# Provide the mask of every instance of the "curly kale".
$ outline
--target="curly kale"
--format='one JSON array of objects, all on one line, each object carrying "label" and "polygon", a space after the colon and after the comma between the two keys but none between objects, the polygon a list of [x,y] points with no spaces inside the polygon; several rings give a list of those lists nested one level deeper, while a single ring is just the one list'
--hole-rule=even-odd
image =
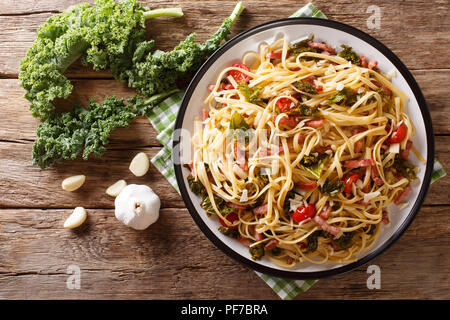
[{"label": "curly kale", "polygon": [[154,50],[154,40],[140,42],[134,53],[132,60],[132,67],[114,75],[115,77],[123,81],[128,81],[128,86],[134,88],[140,93],[147,96],[166,91],[176,87],[176,80],[182,78],[190,77],[212,53],[220,47],[222,41],[226,39],[231,32],[231,28],[243,9],[242,3],[239,2],[229,17],[224,20],[220,28],[208,40],[201,44],[195,43],[196,33],[188,35],[186,39],[179,44],[171,52],[166,52],[158,50]]},{"label": "curly kale", "polygon": [[[238,3],[231,16],[225,20],[219,30],[203,44],[194,43],[195,34],[190,35],[171,52],[154,50],[154,42],[145,40],[145,20],[162,16],[183,16],[180,8],[150,10],[133,0],[125,0],[119,3],[113,0],[95,0],[95,5],[84,3],[72,6],[62,13],[50,17],[38,30],[36,39],[21,62],[19,80],[26,92],[24,97],[30,101],[30,110],[33,116],[43,121],[38,128],[38,138],[33,148],[33,163],[43,168],[62,159],[75,159],[83,150],[83,158],[87,159],[90,153],[99,156],[103,154],[110,132],[120,126],[126,126],[138,115],[146,115],[153,106],[163,98],[177,91],[176,80],[193,73],[210,54],[217,49],[229,33],[233,24],[243,9],[242,3]],[[86,110],[79,105],[74,105],[73,112],[57,113],[53,101],[57,98],[66,99],[71,94],[73,87],[69,80],[64,76],[64,72],[72,63],[81,58],[83,65],[89,65],[95,70],[105,69],[110,71],[117,80],[126,82],[149,99],[136,96],[126,104],[114,97],[108,98],[101,104],[92,102]]]},{"label": "curly kale", "polygon": [[348,87],[344,87],[342,90],[338,91],[339,92],[335,95],[329,98],[327,102],[331,104],[334,103],[334,104],[345,105],[353,105],[357,100],[357,92],[356,92],[352,89]]},{"label": "curly kale", "polygon": [[82,151],[83,155],[83,159],[87,160],[91,153],[98,157],[102,155],[106,150],[106,146],[111,131],[118,127],[128,127],[130,122],[135,119],[137,115],[123,99],[118,99],[114,97],[108,97],[100,104],[92,100],[90,101],[88,109],[84,109],[81,105],[76,105],[72,111],[53,116],[46,121],[38,125],[37,132],[38,137],[33,146],[33,164],[38,165],[42,168],[65,159],[75,159]]},{"label": "curly kale", "polygon": [[332,182],[328,179],[327,178],[322,187],[320,187],[320,191],[325,195],[329,195],[331,196],[343,191],[345,185],[343,181],[341,180],[337,180],[334,182]]},{"label": "curly kale", "polygon": [[358,66],[362,65],[361,64],[361,60],[359,55],[354,51],[353,51],[352,47],[346,45],[342,45],[340,46],[344,49],[342,51],[338,53],[338,56],[343,58],[349,61]]},{"label": "curly kale", "polygon": [[299,90],[310,94],[317,94],[317,90],[316,89],[312,84],[307,81],[297,81],[292,84],[292,85]]}]

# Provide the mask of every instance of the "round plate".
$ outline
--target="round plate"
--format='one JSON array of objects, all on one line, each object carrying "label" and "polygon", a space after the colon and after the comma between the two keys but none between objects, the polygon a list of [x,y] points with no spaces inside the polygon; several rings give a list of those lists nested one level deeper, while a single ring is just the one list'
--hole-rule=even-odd
[{"label": "round plate", "polygon": [[390,224],[382,226],[378,239],[370,249],[360,252],[357,261],[349,264],[339,264],[328,262],[322,264],[300,263],[292,268],[284,268],[274,264],[264,257],[259,261],[252,260],[247,248],[235,240],[224,235],[218,231],[219,221],[214,217],[209,218],[200,206],[200,199],[191,192],[187,184],[188,169],[182,167],[182,163],[189,163],[189,158],[180,164],[175,164],[175,173],[182,197],[192,217],[203,232],[215,245],[232,258],[257,271],[282,278],[305,279],[315,279],[347,272],[368,262],[384,251],[400,237],[411,223],[423,202],[431,180],[434,158],[434,140],[431,119],[425,100],[415,80],[404,64],[385,46],[369,35],[357,29],[336,21],[313,18],[288,18],[262,24],[238,35],[226,43],[207,60],[195,75],[186,92],[175,125],[175,129],[182,129],[186,135],[177,130],[173,137],[174,160],[183,155],[189,154],[189,150],[179,153],[183,144],[190,150],[189,133],[193,132],[194,117],[201,115],[201,109],[205,107],[204,100],[208,94],[207,86],[215,82],[221,70],[241,60],[244,54],[249,51],[256,51],[262,42],[270,43],[285,36],[290,42],[314,34],[315,38],[337,48],[342,44],[350,45],[357,53],[365,55],[369,60],[377,60],[379,69],[385,73],[395,70],[396,76],[392,78],[393,84],[407,94],[410,100],[406,102],[406,110],[417,130],[413,139],[414,145],[427,161],[425,166],[412,156],[411,161],[420,168],[417,182],[413,185],[407,206],[400,210],[396,205],[389,208]]}]

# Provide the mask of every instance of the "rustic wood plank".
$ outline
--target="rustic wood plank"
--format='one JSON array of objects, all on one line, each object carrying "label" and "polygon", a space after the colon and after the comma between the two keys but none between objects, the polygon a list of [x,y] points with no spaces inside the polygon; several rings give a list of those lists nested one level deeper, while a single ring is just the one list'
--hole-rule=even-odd
[{"label": "rustic wood plank", "polygon": [[[276,299],[275,293],[250,270],[229,258],[211,244],[194,223],[186,209],[162,209],[159,221],[144,231],[136,231],[122,225],[115,219],[113,210],[88,210],[88,220],[80,229],[71,231],[62,228],[63,220],[70,214],[69,210],[3,210],[0,214],[0,298],[5,299],[37,298],[42,299],[76,298],[91,299],[206,299]],[[299,295],[297,299],[412,299],[450,299],[450,285],[447,278],[450,268],[449,256],[442,250],[450,245],[448,207],[423,207],[408,230],[397,243],[369,264],[378,265],[381,269],[381,290],[368,290],[366,284],[368,275],[364,266],[351,273],[321,280],[307,292]],[[68,290],[66,286],[68,265],[78,265],[81,269],[81,290]],[[436,219],[442,222],[435,224]]]},{"label": "rustic wood plank", "polygon": [[[23,98],[24,90],[20,87],[18,79],[0,79],[0,103],[2,110],[4,122],[0,128],[0,140],[19,139],[32,140],[36,138],[35,131],[38,121],[32,118],[28,110],[29,102]],[[435,135],[450,134],[450,128],[448,124],[450,120],[450,103],[446,96],[450,89],[450,84],[448,80],[450,76],[450,69],[448,70],[422,70],[414,71],[413,74],[422,90],[428,104],[432,118]],[[63,110],[69,109],[70,101],[77,101],[86,105],[90,97],[101,101],[105,96],[113,94],[119,97],[127,98],[135,94],[134,90],[127,88],[126,85],[113,80],[73,80],[74,90],[68,102],[60,101],[55,104]],[[139,139],[139,146],[152,145],[157,145],[156,138],[156,131],[148,130],[150,126],[145,118],[140,118],[135,121],[131,130],[122,130],[118,133],[114,132],[111,144],[134,145],[133,139]],[[115,138],[120,136],[122,141]]]},{"label": "rustic wood plank", "polygon": [[[180,196],[154,166],[151,166],[149,172],[143,177],[135,177],[128,169],[130,163],[135,154],[142,151],[152,158],[162,148],[153,147],[130,149],[118,149],[108,150],[101,159],[92,157],[88,162],[80,159],[74,161],[62,163],[43,170],[31,164],[31,144],[11,143],[0,142],[0,191],[0,207],[70,208],[77,206],[83,206],[89,208],[114,208],[114,199],[104,193],[106,188],[118,180],[125,179],[128,183],[145,184],[151,187],[161,197],[162,207],[184,207]],[[82,173],[88,177],[82,188],[74,192],[68,192],[63,190],[60,185],[64,178]]]},{"label": "rustic wood plank", "polygon": [[[113,149],[108,150],[101,159],[92,158],[88,161],[81,160],[69,161],[41,170],[31,164],[31,143],[0,142],[0,182],[0,207],[31,208],[71,208],[79,205],[91,208],[112,208],[114,204],[113,200],[103,192],[111,184],[120,179],[124,179],[129,183],[147,184],[154,189],[156,193],[160,195],[163,207],[183,207],[184,205],[181,198],[155,167],[151,166],[149,173],[144,177],[136,178],[128,169],[130,161],[137,152],[144,150],[151,158],[159,151],[160,147]],[[450,179],[446,177],[431,186],[424,204],[445,205],[450,203],[450,198],[448,192],[450,188]],[[436,141],[436,157],[440,159],[446,170],[450,171],[450,146],[447,142],[449,137],[437,136]],[[75,192],[68,192],[61,189],[60,184],[65,177],[78,174],[85,174],[88,178],[84,186]]]},{"label": "rustic wood plank", "polygon": [[[374,2],[369,0],[352,2],[342,1],[331,4],[321,0],[314,3],[318,8],[322,9],[329,18],[349,24],[369,33],[384,43],[396,53],[410,69],[420,69],[429,68],[436,69],[447,68],[450,64],[450,57],[447,53],[447,49],[450,44],[450,21],[448,17],[450,6],[447,2],[431,5],[423,0],[393,3],[388,1],[377,3],[381,10],[381,29],[367,29],[367,20],[371,14],[365,11]],[[35,38],[35,30],[56,11],[61,11],[70,5],[80,2],[71,0],[60,1],[56,4],[50,1],[12,1],[2,0],[5,4],[0,6],[4,15],[0,21],[0,29],[2,33],[0,40],[0,77],[16,77],[20,59]],[[181,5],[186,15],[181,19],[162,18],[155,22],[148,22],[148,36],[156,39],[158,47],[169,50],[190,32],[197,32],[199,41],[207,39],[208,35],[215,31],[220,22],[233,8],[235,1],[180,1],[176,3],[165,1],[158,1],[153,7]],[[234,29],[233,35],[257,25],[271,20],[287,17],[300,7],[299,2],[283,0],[274,2],[260,1],[245,1],[246,9]],[[74,75],[81,73],[83,77],[99,76],[103,77],[108,74],[87,72],[82,68],[70,69],[69,74]]]}]

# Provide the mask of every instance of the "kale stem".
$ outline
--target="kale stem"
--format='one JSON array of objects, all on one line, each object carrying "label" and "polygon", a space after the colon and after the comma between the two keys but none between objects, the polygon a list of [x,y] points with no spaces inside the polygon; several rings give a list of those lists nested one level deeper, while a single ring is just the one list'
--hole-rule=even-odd
[{"label": "kale stem", "polygon": [[157,17],[168,16],[175,17],[179,17],[183,16],[183,13],[181,8],[163,8],[161,9],[156,9],[148,11],[143,13],[145,21],[146,20]]},{"label": "kale stem", "polygon": [[237,19],[244,9],[244,7],[242,1],[241,1],[237,3],[234,9],[229,17],[233,23],[234,23],[236,19]]},{"label": "kale stem", "polygon": [[162,100],[177,92],[181,90],[177,88],[171,90],[157,94],[152,96],[146,100],[145,101],[146,104],[156,104]]}]

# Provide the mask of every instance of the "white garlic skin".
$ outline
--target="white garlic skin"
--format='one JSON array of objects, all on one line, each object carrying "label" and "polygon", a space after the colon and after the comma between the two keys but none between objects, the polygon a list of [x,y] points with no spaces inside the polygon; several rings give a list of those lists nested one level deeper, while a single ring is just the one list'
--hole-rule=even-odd
[{"label": "white garlic skin", "polygon": [[147,228],[152,224],[157,221],[159,217],[160,201],[159,197],[155,194],[151,188],[145,185],[130,184],[125,187],[115,199],[115,215],[118,220],[130,227],[137,230],[143,230]]}]

